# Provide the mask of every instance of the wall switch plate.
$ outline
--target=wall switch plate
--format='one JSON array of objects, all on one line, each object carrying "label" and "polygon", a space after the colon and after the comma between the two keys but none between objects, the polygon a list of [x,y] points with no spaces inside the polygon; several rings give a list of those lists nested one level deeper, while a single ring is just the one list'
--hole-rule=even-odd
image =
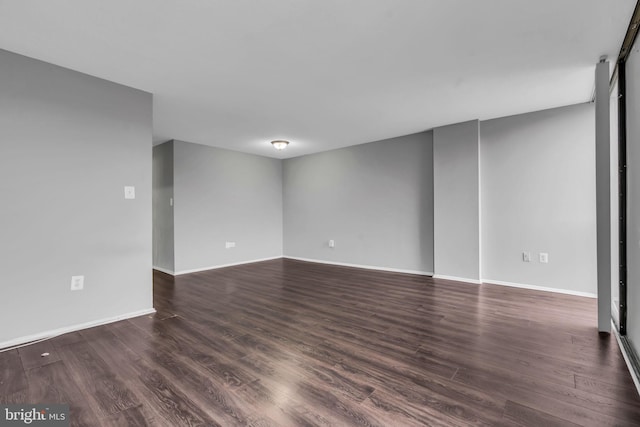
[{"label": "wall switch plate", "polygon": [[71,281],[70,290],[75,291],[79,290],[83,290],[84,284],[84,276],[72,276]]},{"label": "wall switch plate", "polygon": [[329,240],[328,245],[330,248],[334,248],[335,246],[335,240],[331,239],[333,240]]},{"label": "wall switch plate", "polygon": [[236,246],[236,242],[231,242],[227,241],[225,244],[225,247],[226,249],[233,248]]},{"label": "wall switch plate", "polygon": [[531,262],[531,253],[529,252],[523,252],[522,254],[522,258],[523,262]]},{"label": "wall switch plate", "polygon": [[125,199],[135,199],[135,187],[133,186],[125,186],[124,189],[124,195]]},{"label": "wall switch plate", "polygon": [[173,198],[170,198],[169,201],[170,206],[173,206],[174,203]]},{"label": "wall switch plate", "polygon": [[539,255],[539,259],[540,263],[548,263],[548,253],[540,253]]}]

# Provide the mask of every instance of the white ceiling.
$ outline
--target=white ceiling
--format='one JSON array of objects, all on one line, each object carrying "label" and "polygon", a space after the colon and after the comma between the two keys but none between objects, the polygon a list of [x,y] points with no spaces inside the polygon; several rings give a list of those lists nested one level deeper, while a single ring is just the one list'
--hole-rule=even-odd
[{"label": "white ceiling", "polygon": [[[154,143],[177,139],[275,157],[285,158],[417,132],[447,124],[474,119],[486,119],[588,101],[592,95],[594,66],[602,54],[616,59],[636,0],[164,0],[0,0],[0,48],[18,53],[154,93]],[[284,152],[276,152],[267,141],[286,138],[292,142]]]}]

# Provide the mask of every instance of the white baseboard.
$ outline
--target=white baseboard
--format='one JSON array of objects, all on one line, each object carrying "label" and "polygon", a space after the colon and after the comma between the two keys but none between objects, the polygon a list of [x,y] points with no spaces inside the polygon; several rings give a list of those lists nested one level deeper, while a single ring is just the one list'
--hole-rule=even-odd
[{"label": "white baseboard", "polygon": [[171,275],[175,275],[174,271],[172,270],[161,268],[162,267],[152,266],[153,269],[163,273]]},{"label": "white baseboard", "polygon": [[468,278],[452,276],[435,274],[432,278],[437,279],[449,280],[468,283],[474,284],[478,284],[478,285],[482,283],[480,280]]},{"label": "white baseboard", "polygon": [[399,269],[395,268],[365,265],[338,262],[298,257],[284,255],[283,258],[307,262],[334,265],[338,266],[351,267],[372,270],[401,273],[421,275],[433,276],[433,272],[419,271],[420,270]]},{"label": "white baseboard", "polygon": [[612,329],[619,347],[624,359],[627,366],[629,372],[636,387],[637,392],[640,394],[640,379],[637,374],[631,362],[631,355],[628,354],[626,349],[621,340],[621,338],[614,322],[612,320]]},{"label": "white baseboard", "polygon": [[226,264],[217,265],[204,267],[200,268],[183,270],[172,273],[168,273],[175,275],[175,276],[205,271],[217,269],[234,266],[253,263],[272,260],[277,259],[281,259],[283,256],[277,256],[273,257],[249,260]]},{"label": "white baseboard", "polygon": [[83,323],[51,330],[17,338],[3,342],[0,342],[0,349],[17,346],[23,344],[64,334],[94,327],[144,315],[151,314],[157,311],[153,308],[149,308],[116,316]]},{"label": "white baseboard", "polygon": [[367,265],[329,261],[284,255],[273,257],[251,260],[234,263],[184,270],[176,272],[157,267],[152,267],[156,270],[175,276],[192,273],[228,267],[271,260],[283,258],[308,262],[365,269],[392,272],[430,276],[436,279],[450,280],[474,284],[480,284],[484,283],[519,288],[565,294],[592,298],[596,298],[598,294],[571,290],[518,283],[489,279],[484,279],[480,280],[462,277],[435,274],[432,272]]},{"label": "white baseboard", "polygon": [[528,289],[534,290],[566,294],[570,295],[586,297],[593,298],[597,298],[597,294],[586,292],[555,288],[533,285],[502,281],[490,279],[483,279],[482,283],[492,284],[496,285],[512,287]]}]

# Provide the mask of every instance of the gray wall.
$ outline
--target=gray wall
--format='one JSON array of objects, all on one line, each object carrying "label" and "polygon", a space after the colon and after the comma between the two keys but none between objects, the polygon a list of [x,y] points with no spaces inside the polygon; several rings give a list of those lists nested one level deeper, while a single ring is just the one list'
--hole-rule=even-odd
[{"label": "gray wall", "polygon": [[[151,231],[151,162],[152,98],[150,94],[8,52],[0,50],[0,126],[1,132],[0,184],[3,201],[0,211],[0,258],[2,262],[2,307],[0,311],[0,344],[31,335],[128,314],[152,308]],[[84,291],[70,291],[71,275],[85,275]],[[135,185],[137,199],[124,200],[124,185]]]},{"label": "gray wall", "polygon": [[434,223],[434,270],[435,276],[464,279],[478,282],[481,278],[480,247],[479,152],[479,122],[476,120],[434,129]]},{"label": "gray wall", "polygon": [[[483,279],[493,280],[592,293],[596,293],[596,248],[594,104],[584,104],[486,121],[481,124],[481,172]],[[549,252],[549,264],[539,262],[538,252]],[[522,251],[531,251],[532,260],[529,264],[522,261]]]},{"label": "gray wall", "polygon": [[[431,132],[421,133],[317,154],[284,160],[284,252],[286,256],[333,262],[424,272],[433,272],[433,178],[432,173],[433,137]],[[329,239],[335,240],[335,248],[328,248]]]},{"label": "gray wall", "polygon": [[627,76],[626,96],[627,116],[627,177],[628,181],[627,220],[627,255],[628,275],[627,298],[628,308],[627,329],[628,337],[638,354],[640,354],[640,264],[637,260],[640,260],[640,122],[638,118],[640,114],[640,44],[637,40],[627,62],[626,76]]},{"label": "gray wall", "polygon": [[173,140],[163,144],[153,147],[153,267],[168,272],[174,272],[174,218],[172,201],[174,196],[173,179]]},{"label": "gray wall", "polygon": [[[282,224],[282,160],[269,158],[179,141],[174,141],[174,222],[175,244],[175,269],[176,273],[256,260],[282,256],[283,229]],[[225,249],[226,241],[236,242],[236,248]]]}]

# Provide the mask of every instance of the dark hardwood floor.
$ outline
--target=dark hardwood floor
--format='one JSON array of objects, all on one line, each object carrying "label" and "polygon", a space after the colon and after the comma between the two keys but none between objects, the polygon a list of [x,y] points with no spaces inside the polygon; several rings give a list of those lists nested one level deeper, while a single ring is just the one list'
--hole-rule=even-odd
[{"label": "dark hardwood floor", "polygon": [[175,277],[155,272],[155,306],[158,313],[69,334],[0,354],[0,403],[70,403],[72,425],[99,426],[268,425],[295,426],[329,425],[402,426],[625,426],[640,425],[640,400],[613,336],[600,336],[596,329],[596,301],[592,299],[490,285],[474,285],[411,275],[379,272],[285,260],[276,260]]}]

